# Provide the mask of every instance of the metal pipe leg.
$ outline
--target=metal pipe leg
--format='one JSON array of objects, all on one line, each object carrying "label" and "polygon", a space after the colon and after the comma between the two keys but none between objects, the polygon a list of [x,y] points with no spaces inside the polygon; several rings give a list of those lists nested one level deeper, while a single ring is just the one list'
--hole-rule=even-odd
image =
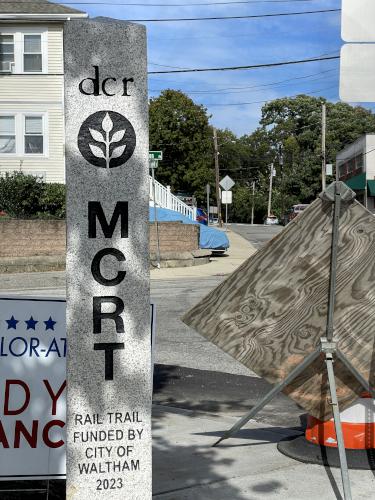
[{"label": "metal pipe leg", "polygon": [[375,399],[375,389],[372,387],[370,385],[362,376],[351,364],[347,359],[345,355],[338,349],[337,348],[336,355],[336,356],[345,366],[358,381],[363,387],[367,392],[369,392],[372,398]]},{"label": "metal pipe leg", "polygon": [[320,354],[320,350],[318,349],[309,354],[302,362],[302,363],[292,370],[286,378],[278,384],[260,401],[229,430],[225,432],[221,438],[213,444],[213,447],[217,446],[222,441],[230,437],[237,432],[254,416],[271,400],[288,385],[314,361]]},{"label": "metal pipe leg", "polygon": [[335,378],[333,366],[333,357],[331,353],[326,353],[326,361],[328,376],[331,397],[334,419],[337,442],[339,454],[341,470],[341,474],[345,500],[351,500],[352,498],[346,455],[344,442],[341,423],[338,401],[337,396]]}]

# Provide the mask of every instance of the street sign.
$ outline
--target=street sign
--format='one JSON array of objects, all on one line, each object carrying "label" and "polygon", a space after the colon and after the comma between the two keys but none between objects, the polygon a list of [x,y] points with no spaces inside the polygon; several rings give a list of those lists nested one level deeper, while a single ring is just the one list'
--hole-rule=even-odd
[{"label": "street sign", "polygon": [[347,42],[375,42],[375,32],[374,28],[375,20],[375,4],[374,0],[342,0],[342,9],[341,32],[342,39]]},{"label": "street sign", "polygon": [[149,151],[149,159],[152,160],[156,160],[161,161],[163,159],[163,155],[162,151]]},{"label": "street sign", "polygon": [[341,48],[340,73],[340,99],[347,102],[375,102],[375,44],[346,44]]},{"label": "street sign", "polygon": [[340,97],[342,101],[351,102],[375,102],[375,44],[362,42],[375,42],[375,32],[373,28],[375,21],[375,2],[372,0],[342,0],[342,24],[341,35],[344,41],[349,42],[361,42],[360,44],[354,43],[344,45],[341,50],[340,63]]},{"label": "street sign", "polygon": [[223,204],[231,204],[232,202],[232,192],[230,191],[222,191],[221,194],[221,200]]},{"label": "street sign", "polygon": [[326,164],[326,175],[328,176],[332,176],[333,174],[333,165],[331,164]]},{"label": "street sign", "polygon": [[225,191],[229,191],[235,184],[235,182],[227,175],[220,181],[220,185]]}]

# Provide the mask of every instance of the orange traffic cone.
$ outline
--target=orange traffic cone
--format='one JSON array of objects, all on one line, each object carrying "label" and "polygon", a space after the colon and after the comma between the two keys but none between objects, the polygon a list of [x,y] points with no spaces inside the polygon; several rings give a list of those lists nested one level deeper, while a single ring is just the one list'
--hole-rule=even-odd
[{"label": "orange traffic cone", "polygon": [[[363,393],[360,398],[355,403],[345,410],[340,412],[345,448],[350,449],[362,450],[375,448],[375,400],[371,398],[370,393]],[[305,436],[308,441],[314,444],[322,445],[328,447],[337,447],[335,427],[333,418],[327,421],[321,421],[309,415],[307,421],[307,427]]]}]

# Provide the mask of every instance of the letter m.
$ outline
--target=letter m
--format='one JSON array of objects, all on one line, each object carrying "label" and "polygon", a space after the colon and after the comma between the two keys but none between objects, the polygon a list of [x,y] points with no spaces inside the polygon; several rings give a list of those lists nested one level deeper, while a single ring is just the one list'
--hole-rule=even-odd
[{"label": "letter m", "polygon": [[94,201],[90,201],[88,204],[88,234],[89,238],[97,238],[97,220],[98,220],[105,238],[111,238],[115,230],[119,217],[121,220],[121,238],[128,238],[128,202],[121,201],[117,202],[109,224],[108,223],[100,202]]}]

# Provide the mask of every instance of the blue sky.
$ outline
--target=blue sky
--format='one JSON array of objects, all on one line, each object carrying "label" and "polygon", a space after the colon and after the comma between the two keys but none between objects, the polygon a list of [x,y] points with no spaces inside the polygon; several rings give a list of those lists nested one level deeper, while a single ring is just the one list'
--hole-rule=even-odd
[{"label": "blue sky", "polygon": [[[287,60],[301,59],[323,55],[338,55],[342,43],[340,35],[340,13],[326,13],[301,16],[256,19],[147,23],[149,71],[168,70],[168,66],[188,68],[235,66],[269,63]],[[211,117],[211,124],[221,128],[229,128],[238,135],[250,133],[258,126],[263,101],[304,93],[323,96],[332,101],[338,101],[339,75],[339,60],[332,60],[284,67],[246,71],[211,72],[206,73],[149,75],[149,96],[157,96],[162,89],[170,88],[182,90],[196,102],[206,106]],[[206,3],[225,0],[145,0],[100,0],[114,3],[173,4],[186,3],[190,6],[168,7],[106,5],[92,5],[88,1],[71,6],[88,12],[91,17],[106,16],[121,19],[173,18],[262,14],[340,8],[341,0],[311,0],[292,2],[263,2],[244,4],[204,6],[193,6],[192,3]]]}]

